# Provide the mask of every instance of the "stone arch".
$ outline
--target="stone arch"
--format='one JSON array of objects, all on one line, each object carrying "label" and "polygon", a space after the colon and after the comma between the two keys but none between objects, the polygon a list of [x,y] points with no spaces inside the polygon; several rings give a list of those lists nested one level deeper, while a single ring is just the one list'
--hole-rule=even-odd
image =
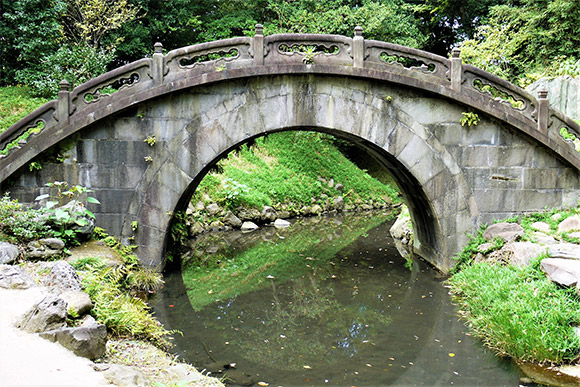
[{"label": "stone arch", "polygon": [[152,162],[143,175],[130,202],[123,226],[123,235],[129,235],[131,221],[139,222],[139,254],[152,266],[160,265],[173,211],[184,205],[203,176],[216,162],[234,148],[254,138],[274,131],[302,129],[323,131],[352,141],[388,167],[401,187],[408,202],[417,231],[416,250],[443,271],[452,267],[451,256],[464,241],[461,236],[474,231],[479,214],[475,200],[463,174],[455,159],[416,115],[441,114],[456,117],[461,108],[446,103],[433,105],[431,99],[402,88],[365,81],[318,75],[285,75],[260,77],[187,90],[149,104],[143,110],[148,118],[159,122],[173,114],[178,120],[165,126],[160,132],[160,145],[152,148]]}]

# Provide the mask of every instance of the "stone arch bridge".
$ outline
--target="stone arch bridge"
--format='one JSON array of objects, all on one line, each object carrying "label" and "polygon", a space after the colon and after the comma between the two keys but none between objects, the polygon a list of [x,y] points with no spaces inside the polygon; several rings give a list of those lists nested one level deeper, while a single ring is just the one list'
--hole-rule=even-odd
[{"label": "stone arch bridge", "polygon": [[[49,102],[0,135],[0,149],[16,145],[0,159],[0,189],[25,202],[32,202],[47,182],[61,180],[90,187],[102,204],[93,208],[98,222],[112,234],[138,245],[137,253],[146,265],[163,266],[163,254],[174,211],[184,208],[202,177],[218,160],[243,143],[272,131],[302,129],[326,132],[351,141],[388,168],[400,186],[409,205],[416,231],[415,251],[445,272],[453,265],[452,256],[464,245],[468,234],[494,219],[554,207],[574,206],[578,198],[580,156],[571,142],[561,137],[562,128],[577,136],[580,129],[571,119],[550,108],[544,92],[538,99],[512,84],[472,66],[463,64],[456,50],[450,59],[414,49],[363,38],[360,26],[353,36],[287,34],[264,36],[258,24],[255,36],[229,39],[190,46],[163,54],[159,43],[152,57],[135,61],[70,90],[64,83],[56,101]],[[475,126],[461,126],[462,113],[476,113],[481,120]],[[41,162],[43,169],[32,172],[28,168],[31,161]],[[143,140],[155,135],[152,147]],[[26,141],[20,136],[33,130]],[[60,154],[57,162],[51,155]]]}]

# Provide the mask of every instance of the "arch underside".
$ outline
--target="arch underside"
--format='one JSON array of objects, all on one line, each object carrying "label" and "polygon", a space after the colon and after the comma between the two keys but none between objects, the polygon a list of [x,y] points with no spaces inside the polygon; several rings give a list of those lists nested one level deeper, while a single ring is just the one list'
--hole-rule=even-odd
[{"label": "arch underside", "polygon": [[[299,75],[262,76],[191,88],[146,102],[93,125],[76,135],[76,144],[70,154],[77,162],[57,165],[41,170],[37,180],[60,174],[72,181],[92,188],[103,205],[95,209],[99,221],[115,235],[135,238],[139,256],[150,266],[160,266],[173,213],[185,205],[201,179],[216,162],[237,146],[254,138],[274,131],[300,129],[323,131],[353,142],[388,168],[398,183],[410,208],[416,233],[416,251],[440,269],[447,272],[453,265],[452,257],[466,241],[467,234],[475,232],[481,223],[518,213],[575,204],[578,179],[576,171],[524,135],[484,116],[476,127],[461,127],[461,115],[467,108],[435,95],[387,83],[335,76]],[[33,182],[24,174],[18,185],[32,187],[39,181]],[[156,144],[150,148],[142,139],[155,134]],[[130,224],[135,221],[140,225],[135,236]]]}]

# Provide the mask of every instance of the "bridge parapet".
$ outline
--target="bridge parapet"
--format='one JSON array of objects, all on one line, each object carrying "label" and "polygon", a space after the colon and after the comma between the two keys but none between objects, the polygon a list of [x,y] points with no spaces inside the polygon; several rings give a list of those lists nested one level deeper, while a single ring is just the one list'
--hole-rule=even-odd
[{"label": "bridge parapet", "polygon": [[[328,74],[370,78],[392,82],[437,94],[456,100],[470,108],[486,113],[519,129],[549,147],[575,167],[580,170],[580,156],[569,139],[562,136],[561,129],[565,127],[568,133],[580,139],[580,126],[560,112],[550,109],[545,95],[537,99],[526,91],[498,77],[470,65],[462,64],[458,51],[454,51],[450,59],[419,50],[390,43],[363,39],[362,28],[357,27],[353,38],[338,35],[286,34],[263,36],[262,27],[258,24],[254,38],[243,37],[198,44],[174,50],[163,56],[161,44],[156,44],[154,55],[123,66],[76,87],[70,93],[64,84],[57,101],[51,101],[22,119],[0,135],[0,150],[7,154],[0,156],[0,182],[40,153],[69,135],[103,118],[136,104],[180,89],[211,82],[258,75],[281,74],[286,72]],[[51,134],[38,141],[41,132]],[[28,133],[28,141],[22,138]]]}]

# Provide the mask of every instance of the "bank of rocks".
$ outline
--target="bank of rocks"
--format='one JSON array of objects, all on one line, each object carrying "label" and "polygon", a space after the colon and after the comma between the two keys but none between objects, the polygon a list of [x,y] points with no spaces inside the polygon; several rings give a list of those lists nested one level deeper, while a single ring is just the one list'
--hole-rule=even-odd
[{"label": "bank of rocks", "polygon": [[[560,213],[556,213],[551,218],[551,223],[540,221],[525,225],[526,229],[517,223],[502,222],[491,225],[482,234],[484,241],[477,246],[471,258],[476,262],[484,262],[492,264],[509,265],[520,267],[528,266],[540,258],[540,267],[549,280],[563,287],[572,288],[580,295],[580,242],[580,216],[572,215],[564,219]],[[524,363],[519,366],[533,382],[551,385],[580,385],[580,364],[564,365],[545,367]],[[580,338],[580,327],[575,327],[574,331]]]},{"label": "bank of rocks", "polygon": [[276,206],[263,206],[262,209],[241,207],[230,210],[212,201],[207,195],[204,199],[194,203],[190,203],[185,213],[185,217],[182,219],[187,230],[187,237],[191,238],[206,232],[238,229],[244,231],[251,231],[261,226],[269,225],[279,228],[290,226],[286,219],[307,216],[317,216],[334,212],[351,211],[360,211],[391,208],[393,204],[388,200],[371,200],[354,204],[346,203],[342,196],[320,200],[312,199],[312,205],[298,206],[292,203],[283,204]]}]

